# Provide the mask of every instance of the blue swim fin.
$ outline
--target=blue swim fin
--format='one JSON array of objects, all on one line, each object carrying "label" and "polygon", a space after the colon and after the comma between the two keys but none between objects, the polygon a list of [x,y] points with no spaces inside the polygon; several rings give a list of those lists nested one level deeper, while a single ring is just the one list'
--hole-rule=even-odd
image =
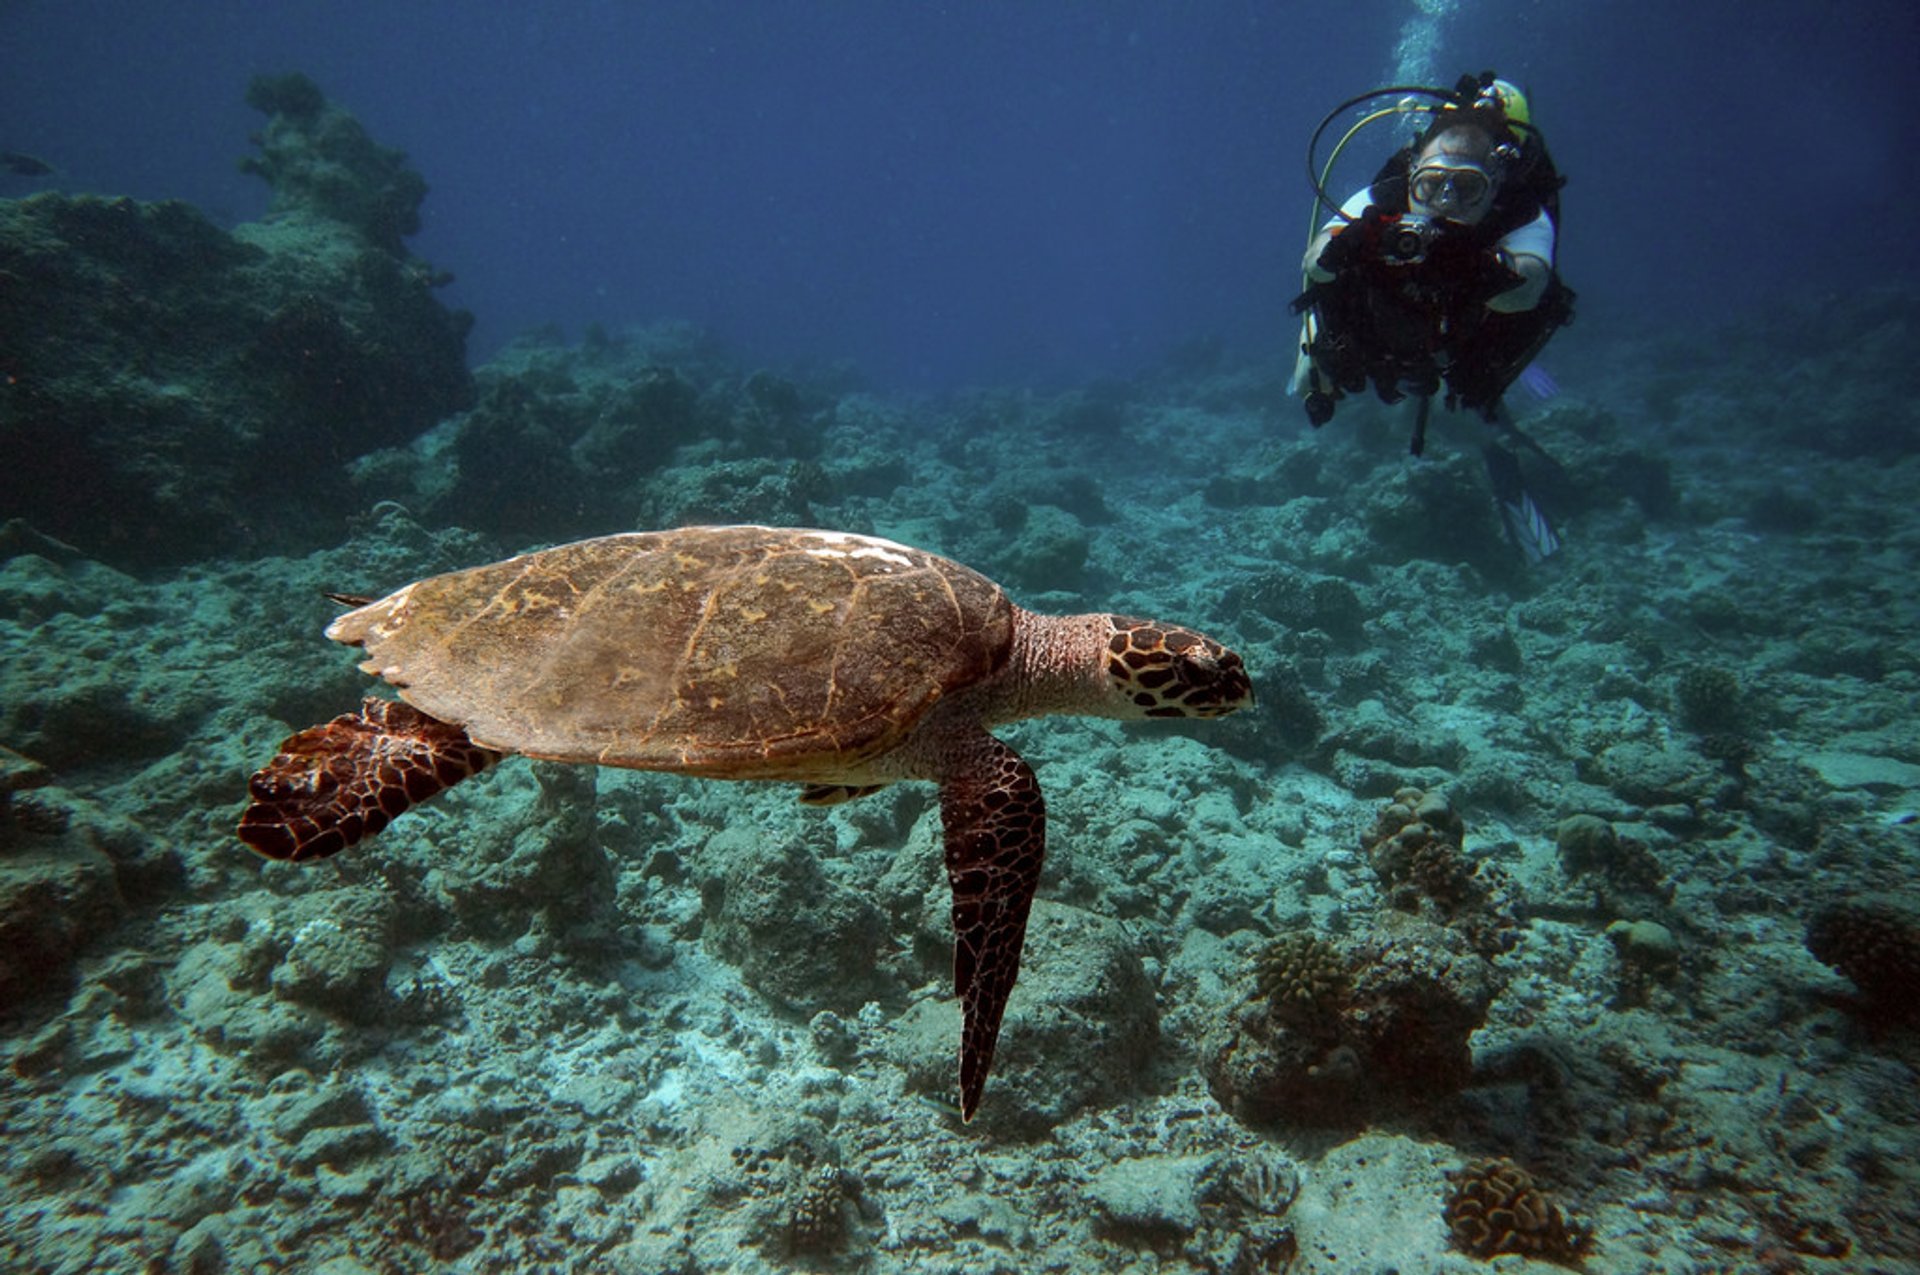
[{"label": "blue swim fin", "polygon": [[1505,447],[1490,442],[1483,449],[1483,456],[1509,539],[1523,554],[1530,565],[1538,564],[1559,550],[1561,542],[1548,517],[1525,487],[1523,474],[1517,457]]}]

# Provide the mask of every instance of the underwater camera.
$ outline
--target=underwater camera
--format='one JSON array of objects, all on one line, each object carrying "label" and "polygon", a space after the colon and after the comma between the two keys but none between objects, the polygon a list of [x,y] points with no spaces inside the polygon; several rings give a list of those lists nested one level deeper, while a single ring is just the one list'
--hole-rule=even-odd
[{"label": "underwater camera", "polygon": [[1438,231],[1434,221],[1425,217],[1404,216],[1396,222],[1386,227],[1380,241],[1381,256],[1387,263],[1397,265],[1414,265],[1423,262]]}]

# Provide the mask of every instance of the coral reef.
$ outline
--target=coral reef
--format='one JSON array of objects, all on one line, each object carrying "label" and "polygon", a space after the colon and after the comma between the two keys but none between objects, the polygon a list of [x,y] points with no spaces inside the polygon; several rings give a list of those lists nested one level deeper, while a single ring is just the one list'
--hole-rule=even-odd
[{"label": "coral reef", "polygon": [[[819,380],[780,380],[787,390],[772,392],[770,372],[741,373],[721,359],[711,339],[683,324],[661,324],[566,348],[545,332],[518,340],[476,376],[476,401],[421,438],[384,447],[356,461],[353,478],[364,498],[401,502],[430,524],[453,523],[515,540],[569,538],[585,527],[665,527],[700,522],[755,522],[794,525],[845,524],[820,512],[822,504],[879,479],[885,492],[902,476],[897,460],[876,470],[885,434],[856,429],[857,420]],[[819,456],[823,427],[844,416],[849,433],[829,464]]]},{"label": "coral reef", "polygon": [[1441,563],[1463,563],[1491,579],[1511,579],[1518,561],[1506,540],[1497,515],[1485,497],[1479,465],[1456,453],[1428,458],[1428,463],[1396,470],[1385,481],[1367,489],[1362,514],[1370,541],[1395,559],[1419,558]]},{"label": "coral reef", "polygon": [[1172,1156],[1121,1160],[1104,1165],[1087,1185],[1097,1235],[1127,1251],[1151,1256],[1160,1264],[1184,1258],[1200,1269],[1249,1272],[1286,1269],[1296,1250],[1291,1227],[1282,1222],[1300,1189],[1299,1173],[1292,1163],[1275,1155],[1210,1149]]},{"label": "coral reef", "polygon": [[1531,1175],[1507,1158],[1476,1159],[1449,1175],[1451,1188],[1443,1214],[1454,1247],[1482,1260],[1512,1253],[1564,1263],[1575,1262],[1590,1246],[1590,1233],[1579,1224],[1569,1222],[1558,1205],[1535,1183]]},{"label": "coral reef", "polygon": [[1624,799],[1637,805],[1670,809],[1676,819],[1681,810],[1692,812],[1717,806],[1736,804],[1741,782],[1728,774],[1727,767],[1676,740],[1635,739],[1612,742],[1589,758],[1582,759],[1579,766],[1582,779],[1605,786]]},{"label": "coral reef", "polygon": [[1076,515],[1055,505],[1029,506],[1019,528],[1019,534],[1007,547],[1002,555],[1008,585],[1034,591],[1077,589],[1085,583],[1084,572],[1092,546],[1088,530]]},{"label": "coral reef", "polygon": [[[229,235],[180,207],[48,195],[0,205],[0,423],[14,447],[0,479],[0,746],[0,871],[0,1266],[30,1270],[559,1269],[760,1275],[787,1270],[1465,1271],[1480,1247],[1535,1245],[1487,1269],[1554,1258],[1554,1208],[1592,1218],[1605,1270],[1906,1270],[1920,1242],[1907,1035],[1893,1030],[1920,972],[1905,891],[1920,814],[1919,654],[1895,565],[1920,535],[1911,489],[1914,297],[1847,296],[1786,335],[1771,323],[1736,364],[1690,350],[1612,351],[1523,421],[1576,475],[1538,488],[1571,534],[1555,564],[1514,570],[1471,455],[1407,466],[1403,424],[1368,402],[1340,432],[1274,429],[1284,370],[1268,362],[1042,394],[997,389],[949,401],[863,394],[845,370],[740,365],[684,324],[525,339],[476,375],[481,397],[462,409],[432,267],[389,251],[421,189],[390,150],[340,159],[359,193],[325,189],[330,108],[307,80],[258,85],[285,202]],[[554,539],[697,518],[810,522],[934,543],[1003,579],[1134,608],[1223,615],[1264,677],[1261,711],[1188,736],[1177,724],[1017,723],[1008,729],[1058,773],[1057,826],[990,1109],[965,1129],[940,1105],[953,1083],[952,938],[932,792],[909,782],[827,812],[796,812],[790,791],[515,762],[315,873],[255,862],[230,836],[247,765],[358,689],[352,654],[320,641],[332,591],[369,591]],[[1443,1167],[1502,1152],[1578,1198],[1486,1171],[1446,1225]],[[1812,891],[1846,900],[1795,926]],[[1644,392],[1663,422],[1636,439]],[[1524,884],[1527,926],[1500,919]]]},{"label": "coral reef", "polygon": [[1659,977],[1670,976],[1680,959],[1677,939],[1668,928],[1655,922],[1618,920],[1607,926],[1606,935],[1614,944],[1623,961]]},{"label": "coral reef", "polygon": [[1268,667],[1262,683],[1262,719],[1258,726],[1250,729],[1272,738],[1288,748],[1304,752],[1314,746],[1325,727],[1324,715],[1307,689],[1298,671],[1290,666]]},{"label": "coral reef", "polygon": [[1920,1016],[1920,1004],[1914,995],[1920,987],[1920,916],[1909,908],[1877,901],[1844,900],[1822,907],[1809,921],[1805,939],[1808,952],[1849,979],[1864,997],[1868,1009],[1877,1016],[1907,1020]]},{"label": "coral reef", "polygon": [[1225,599],[1227,606],[1244,606],[1290,630],[1318,629],[1340,642],[1356,642],[1363,636],[1367,610],[1351,585],[1337,578],[1312,576],[1286,567],[1275,567],[1249,579]]},{"label": "coral reef", "polygon": [[391,1014],[386,982],[393,957],[392,942],[398,908],[389,894],[351,886],[314,898],[310,916],[285,941],[268,981],[276,998],[363,1022],[377,1022]]},{"label": "coral reef", "polygon": [[[12,800],[15,794],[51,783],[51,777],[46,767],[37,761],[5,748],[0,748],[0,821],[10,818],[13,814]],[[0,837],[4,837],[4,823],[0,822]]]},{"label": "coral reef", "polygon": [[[859,1265],[872,1261],[863,1209],[864,1182],[844,1161],[844,1149],[812,1119],[799,1113],[761,1107],[744,1095],[736,1109],[714,1118],[700,1135],[674,1154],[654,1159],[639,1198],[650,1206],[648,1222],[609,1255],[607,1269],[641,1271],[745,1269],[839,1269],[842,1261]],[[765,1264],[752,1261],[756,1253],[768,1259]]]},{"label": "coral reef", "polygon": [[0,857],[0,1007],[15,1008],[31,999],[64,992],[70,982],[77,957],[86,946],[110,929],[125,911],[110,858],[69,831],[58,837],[30,837],[35,848],[14,850]]},{"label": "coral reef", "polygon": [[1464,823],[1443,794],[1424,792],[1416,788],[1403,788],[1395,793],[1392,801],[1379,811],[1371,828],[1362,837],[1362,849],[1383,883],[1390,890],[1413,882],[1420,853],[1436,847],[1453,847],[1457,852],[1464,836]]},{"label": "coral reef", "polygon": [[1618,858],[1621,843],[1611,824],[1595,815],[1575,814],[1562,820],[1555,832],[1556,849],[1563,867],[1569,874],[1610,870]]},{"label": "coral reef", "polygon": [[795,1253],[818,1254],[830,1252],[843,1242],[849,1230],[846,1214],[849,1204],[849,1193],[845,1173],[835,1165],[819,1165],[804,1175],[793,1189],[788,1231],[789,1245]]},{"label": "coral reef", "polygon": [[[470,933],[493,940],[547,938],[563,949],[591,956],[604,942],[614,895],[613,866],[599,842],[593,813],[598,773],[590,768],[551,764],[531,765],[534,798],[520,807],[521,827],[517,835],[499,835],[490,830],[464,838],[462,872],[439,874],[429,907],[449,913]],[[388,868],[390,876],[401,876],[405,868]]]}]

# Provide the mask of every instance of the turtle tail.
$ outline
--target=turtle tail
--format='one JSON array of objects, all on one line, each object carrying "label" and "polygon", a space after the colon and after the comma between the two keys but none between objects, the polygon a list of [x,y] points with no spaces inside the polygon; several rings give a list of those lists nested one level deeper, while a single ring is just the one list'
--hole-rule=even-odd
[{"label": "turtle tail", "polygon": [[477,746],[460,727],[441,721],[401,702],[369,697],[357,710],[284,739],[276,756],[249,779],[250,804],[240,820],[238,836],[248,847],[268,858],[298,862],[331,856],[382,830],[394,817],[493,764],[502,754]]}]

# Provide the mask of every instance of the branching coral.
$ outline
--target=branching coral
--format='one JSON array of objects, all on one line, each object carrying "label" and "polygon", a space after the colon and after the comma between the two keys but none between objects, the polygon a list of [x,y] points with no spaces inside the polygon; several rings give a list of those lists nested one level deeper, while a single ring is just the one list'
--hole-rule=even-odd
[{"label": "branching coral", "polygon": [[1739,735],[1743,730],[1746,715],[1740,683],[1733,673],[1719,666],[1695,664],[1685,669],[1676,681],[1674,695],[1681,725],[1700,735]]},{"label": "branching coral", "polygon": [[1519,1254],[1565,1263],[1577,1259],[1591,1243],[1587,1228],[1571,1223],[1526,1171],[1509,1159],[1493,1158],[1473,1161],[1449,1175],[1452,1186],[1443,1213],[1454,1247],[1482,1259],[1505,1254]]},{"label": "branching coral", "polygon": [[1324,1019],[1339,1010],[1338,1002],[1348,989],[1348,957],[1335,945],[1311,934],[1297,933],[1278,937],[1259,951],[1254,960],[1254,979],[1257,993],[1269,1001],[1275,1014],[1297,1021]]},{"label": "branching coral", "polygon": [[847,1235],[845,1208],[849,1197],[844,1173],[833,1165],[821,1165],[815,1167],[802,1178],[792,1192],[788,1234],[791,1249],[796,1253],[825,1253],[839,1246]]}]

